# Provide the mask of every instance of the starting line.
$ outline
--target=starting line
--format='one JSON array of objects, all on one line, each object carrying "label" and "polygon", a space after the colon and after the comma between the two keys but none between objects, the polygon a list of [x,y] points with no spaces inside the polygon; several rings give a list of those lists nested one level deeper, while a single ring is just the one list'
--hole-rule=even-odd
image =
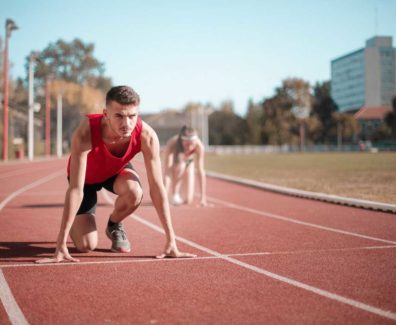
[{"label": "starting line", "polygon": [[103,264],[103,265],[112,264],[139,263],[151,263],[155,262],[160,263],[164,261],[169,262],[194,261],[201,260],[210,260],[223,259],[227,257],[244,257],[284,255],[292,255],[318,252],[316,253],[331,252],[344,252],[349,251],[372,250],[389,249],[396,248],[396,245],[389,245],[385,246],[369,246],[363,247],[341,248],[314,250],[289,251],[259,252],[243,253],[223,254],[207,256],[200,256],[192,258],[165,258],[159,259],[154,256],[151,258],[134,258],[118,260],[96,261],[91,261],[83,262],[85,261],[75,262],[65,261],[58,263],[45,263],[41,264],[33,263],[7,264],[0,264],[0,269],[26,267],[49,267],[90,265],[94,264],[98,265]]}]

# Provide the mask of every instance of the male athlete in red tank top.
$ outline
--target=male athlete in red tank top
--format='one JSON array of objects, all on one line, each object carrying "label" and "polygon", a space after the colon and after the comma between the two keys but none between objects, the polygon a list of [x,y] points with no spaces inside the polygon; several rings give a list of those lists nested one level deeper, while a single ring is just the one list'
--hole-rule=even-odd
[{"label": "male athlete in red tank top", "polygon": [[[102,138],[101,131],[101,125],[103,117],[103,114],[89,114],[87,117],[89,121],[91,138],[92,148],[87,157],[87,166],[85,178],[85,184],[91,184],[100,183],[112,176],[119,173],[134,156],[141,151],[141,147],[140,138],[142,130],[142,120],[138,117],[136,125],[131,135],[127,149],[121,157],[118,157],[112,154],[107,147]],[[70,157],[67,169],[68,175],[70,178]]]},{"label": "male athlete in red tank top", "polygon": [[53,258],[40,259],[36,263],[56,263],[66,260],[77,262],[79,261],[70,255],[67,246],[69,233],[77,250],[84,252],[96,249],[98,241],[98,233],[96,228],[95,215],[97,196],[96,192],[103,187],[116,194],[117,198],[106,229],[106,234],[112,242],[111,250],[119,252],[130,252],[130,244],[125,231],[121,222],[138,208],[141,202],[143,193],[138,175],[129,162],[140,150],[143,156],[150,190],[150,195],[166,235],[166,243],[164,252],[158,258],[169,257],[192,257],[196,255],[180,252],[177,248],[166,191],[162,180],[159,142],[155,131],[138,117],[138,111],[140,100],[139,95],[131,88],[127,86],[118,86],[110,89],[106,96],[106,106],[102,114],[90,115],[81,124],[73,134],[70,159],[68,166],[69,186],[66,194],[61,225],[58,236],[56,250]]}]

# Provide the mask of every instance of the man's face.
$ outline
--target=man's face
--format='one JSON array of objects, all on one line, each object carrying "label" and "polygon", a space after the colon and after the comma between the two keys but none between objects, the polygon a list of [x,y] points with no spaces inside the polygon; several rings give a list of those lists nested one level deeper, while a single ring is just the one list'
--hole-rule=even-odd
[{"label": "man's face", "polygon": [[130,105],[123,105],[118,103],[114,101],[111,101],[104,110],[104,114],[107,118],[111,129],[117,136],[122,137],[130,137],[136,125],[138,116],[138,106]]}]

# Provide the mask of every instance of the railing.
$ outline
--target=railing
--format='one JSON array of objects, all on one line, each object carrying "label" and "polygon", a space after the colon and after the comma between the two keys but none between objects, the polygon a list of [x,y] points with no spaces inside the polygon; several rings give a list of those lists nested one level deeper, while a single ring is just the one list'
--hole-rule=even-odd
[{"label": "railing", "polygon": [[[212,145],[207,148],[208,152],[219,154],[247,154],[270,153],[279,153],[302,152],[301,148],[299,146],[285,145],[234,145],[214,146]],[[365,143],[364,146],[361,144],[345,144],[340,146],[336,144],[306,145],[304,148],[303,152],[367,152],[390,151],[396,151],[396,142],[392,143],[385,143],[373,144]]]}]

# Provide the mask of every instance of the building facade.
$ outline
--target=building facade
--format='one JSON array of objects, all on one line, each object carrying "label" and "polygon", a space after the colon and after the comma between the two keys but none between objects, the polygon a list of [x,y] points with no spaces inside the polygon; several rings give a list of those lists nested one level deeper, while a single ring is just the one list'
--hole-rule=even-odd
[{"label": "building facade", "polygon": [[396,94],[396,49],[392,44],[392,37],[374,37],[366,41],[366,47],[335,59],[331,61],[331,93],[333,98],[337,104],[340,112],[355,112],[364,106],[371,107],[386,106],[390,107],[392,99]]}]

